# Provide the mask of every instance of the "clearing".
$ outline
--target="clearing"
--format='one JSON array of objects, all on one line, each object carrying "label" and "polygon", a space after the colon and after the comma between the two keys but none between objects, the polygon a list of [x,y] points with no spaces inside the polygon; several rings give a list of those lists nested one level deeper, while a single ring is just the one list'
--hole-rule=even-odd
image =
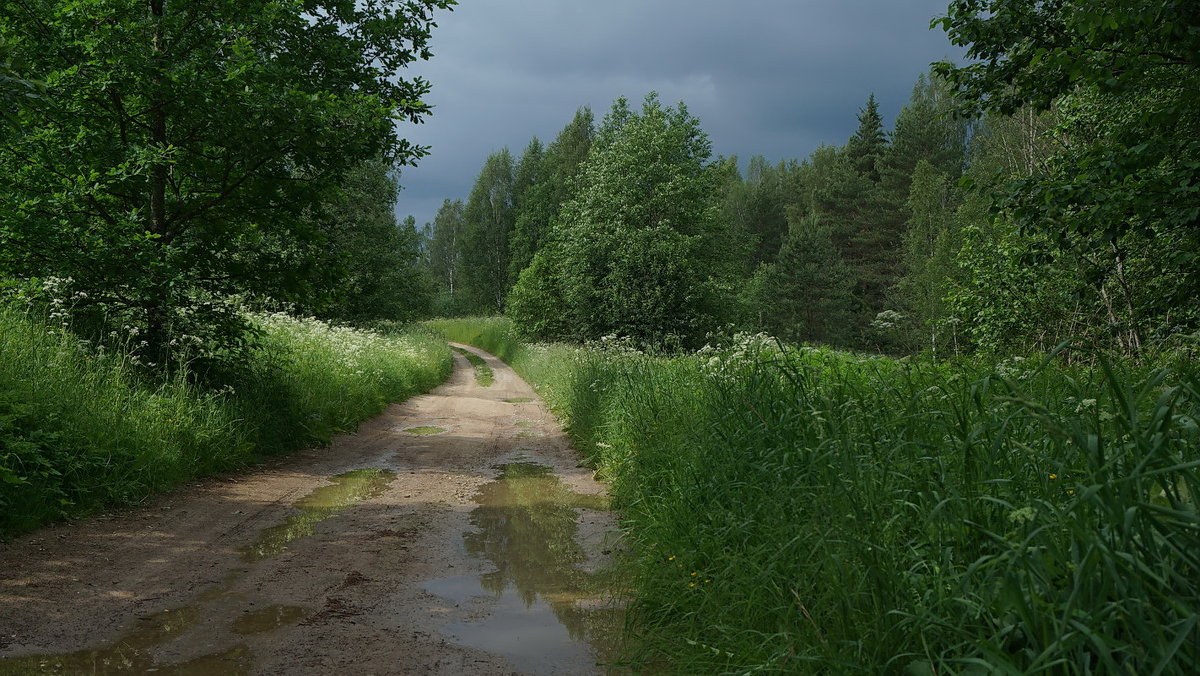
[{"label": "clearing", "polygon": [[158,497],[139,509],[103,514],[79,523],[50,526],[0,547],[0,673],[80,673],[275,674],[279,673],[600,674],[622,620],[601,572],[614,546],[616,527],[601,485],[584,468],[552,415],[506,364],[480,351],[457,344],[481,357],[494,372],[494,385],[479,386],[465,357],[457,356],[453,376],[437,389],[397,405],[326,447],[286,456],[241,475],[197,483]]}]

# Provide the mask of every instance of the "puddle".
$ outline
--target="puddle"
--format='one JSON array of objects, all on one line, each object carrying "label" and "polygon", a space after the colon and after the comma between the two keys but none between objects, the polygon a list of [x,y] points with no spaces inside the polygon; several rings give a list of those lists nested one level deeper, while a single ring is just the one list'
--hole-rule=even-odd
[{"label": "puddle", "polygon": [[288,518],[284,523],[264,529],[257,543],[241,550],[243,561],[255,562],[280,554],[294,540],[313,534],[316,524],[335,515],[354,503],[381,495],[395,478],[394,472],[380,469],[359,469],[332,477],[333,485],[318,488],[292,505],[301,512]]},{"label": "puddle", "polygon": [[514,423],[515,426],[524,428],[537,426],[535,425],[539,424],[535,421],[519,421]]},{"label": "puddle", "polygon": [[522,671],[537,674],[594,672],[597,654],[609,655],[619,612],[596,602],[606,591],[598,576],[581,569],[588,556],[576,540],[580,508],[607,509],[606,496],[574,494],[548,467],[522,460],[499,466],[501,477],[483,486],[473,498],[478,505],[470,514],[470,524],[476,529],[463,534],[465,549],[470,555],[486,560],[495,569],[482,575],[447,578],[426,583],[425,590],[459,604],[476,597],[491,597],[488,616],[479,622],[449,622],[440,632],[459,644],[504,656]]},{"label": "puddle", "polygon": [[134,627],[110,646],[60,655],[46,655],[0,660],[0,673],[77,674],[140,674],[149,672],[182,675],[237,675],[250,673],[250,652],[246,646],[238,645],[223,653],[205,656],[174,665],[156,665],[152,655],[153,649],[168,642],[194,624],[198,618],[197,610],[194,606],[166,611],[139,619]]},{"label": "puddle", "polygon": [[530,397],[515,397],[513,398],[508,398],[502,399],[503,402],[510,403],[522,403],[531,402],[535,400]]},{"label": "puddle", "polygon": [[295,624],[304,619],[310,614],[307,609],[295,606],[276,605],[245,613],[232,623],[233,632],[243,635],[261,633],[275,630],[290,625]]},{"label": "puddle", "polygon": [[444,428],[433,426],[419,426],[417,427],[408,428],[403,431],[416,435],[422,436],[439,434],[448,431]]}]

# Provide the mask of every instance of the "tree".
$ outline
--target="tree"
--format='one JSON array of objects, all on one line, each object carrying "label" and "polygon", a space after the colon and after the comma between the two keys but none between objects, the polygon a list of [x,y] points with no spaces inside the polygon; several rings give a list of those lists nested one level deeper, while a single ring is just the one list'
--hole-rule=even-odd
[{"label": "tree", "polygon": [[918,348],[926,347],[935,358],[944,345],[955,340],[956,334],[953,330],[953,318],[946,300],[954,283],[959,278],[957,258],[962,242],[956,221],[957,201],[948,175],[939,171],[929,162],[922,158],[916,167],[911,180],[910,194],[907,203],[909,218],[903,240],[901,258],[904,275],[897,284],[898,299],[914,325],[928,339],[913,341]]},{"label": "tree", "polygon": [[808,341],[840,346],[849,345],[856,330],[856,319],[861,312],[858,301],[854,294],[854,277],[833,242],[830,228],[821,223],[819,217],[813,215],[793,219],[776,262],[762,267],[758,274],[762,279],[756,284],[762,295],[758,303],[765,327],[775,335],[790,341]]},{"label": "tree", "polygon": [[[1200,9],[1193,4],[1156,0],[1042,3],[1013,0],[957,0],[938,21],[974,62],[960,68],[944,62],[936,67],[960,94],[962,113],[989,111],[1011,115],[1027,105],[1035,111],[1058,107],[1060,124],[1055,133],[1061,144],[1041,172],[1010,182],[995,206],[1028,240],[1042,241],[1086,264],[1088,282],[1100,297],[1122,351],[1138,354],[1147,330],[1158,332],[1168,323],[1184,330],[1200,321],[1187,299],[1200,292],[1196,251],[1200,244],[1200,102],[1194,94],[1200,86]],[[1047,250],[1029,252],[1028,262],[1057,255]],[[1139,257],[1161,272],[1138,274]],[[1147,259],[1140,252],[1158,241],[1160,251]],[[1166,297],[1150,298],[1149,287],[1170,290]]]},{"label": "tree", "polygon": [[887,147],[887,138],[883,127],[882,118],[875,98],[872,93],[858,115],[859,126],[846,144],[846,152],[853,166],[858,173],[877,183],[880,181],[879,163]]},{"label": "tree", "polygon": [[939,76],[922,74],[915,84],[909,101],[898,114],[891,138],[891,143],[881,161],[881,181],[893,201],[903,208],[907,202],[911,181],[918,164],[923,161],[929,163],[934,170],[945,175],[952,181],[957,181],[965,166],[970,119],[955,114],[958,103],[946,83]]},{"label": "tree", "polygon": [[425,271],[419,267],[420,241],[414,218],[410,216],[402,223],[397,223],[395,209],[399,188],[397,178],[384,162],[377,160],[365,163],[348,174],[335,199],[319,206],[310,216],[315,222],[315,227],[327,236],[319,269],[328,276],[328,298],[326,302],[301,307],[313,314],[345,321],[362,322],[380,319],[406,321],[429,315],[431,300],[430,282]]},{"label": "tree", "polygon": [[439,314],[448,315],[457,313],[463,309],[461,282],[462,256],[466,231],[464,216],[464,205],[462,201],[445,199],[438,211],[433,222],[427,246],[430,271],[438,297],[437,310]]},{"label": "tree", "polygon": [[510,280],[515,283],[522,270],[529,265],[544,243],[563,204],[573,198],[577,192],[579,171],[590,149],[594,132],[594,119],[590,108],[584,107],[577,110],[571,122],[561,130],[556,139],[545,151],[541,159],[537,182],[525,189],[521,189],[515,210],[516,214],[513,237],[511,241]]},{"label": "tree", "polygon": [[504,149],[488,156],[475,182],[463,212],[465,228],[462,253],[462,277],[465,300],[473,311],[502,312],[509,289],[509,244],[514,223],[514,169],[512,156],[508,149]]},{"label": "tree", "polygon": [[[727,268],[721,249],[713,244],[721,235],[715,200],[715,174],[707,163],[711,148],[697,121],[683,105],[665,109],[652,93],[635,114],[624,99],[618,99],[602,124],[582,172],[579,195],[563,206],[551,243],[535,257],[534,268],[556,273],[550,297],[562,298],[559,308],[569,319],[570,337],[592,340],[613,333],[646,343],[693,342],[703,336],[717,302],[714,278]],[[539,295],[534,275],[522,275],[513,296],[522,298],[523,311],[551,306],[544,291]],[[525,311],[515,317],[521,329],[529,331],[539,318]]]},{"label": "tree", "polygon": [[794,164],[781,163],[777,166],[771,166],[763,156],[754,156],[749,160],[745,180],[727,180],[722,207],[722,216],[732,230],[747,240],[751,250],[745,262],[752,269],[760,263],[773,261],[778,253],[782,239],[787,230],[786,212],[789,198],[786,192],[788,174],[796,169]]},{"label": "tree", "polygon": [[426,152],[399,137],[396,121],[419,122],[430,109],[421,99],[430,86],[420,78],[396,78],[399,69],[427,57],[434,10],[450,8],[454,0],[415,0],[399,5],[318,0],[184,3],[96,0],[82,4],[53,1],[0,0],[0,31],[29,78],[47,83],[41,96],[20,101],[18,129],[0,139],[0,160],[11,169],[0,176],[0,274],[23,279],[55,279],[75,300],[76,326],[103,335],[103,323],[138,331],[139,353],[150,363],[172,358],[183,334],[200,338],[210,357],[240,350],[246,327],[225,298],[238,291],[297,301],[313,291],[308,279],[322,236],[301,214],[337,190],[346,174],[370,158],[381,157],[397,166],[413,162]]}]

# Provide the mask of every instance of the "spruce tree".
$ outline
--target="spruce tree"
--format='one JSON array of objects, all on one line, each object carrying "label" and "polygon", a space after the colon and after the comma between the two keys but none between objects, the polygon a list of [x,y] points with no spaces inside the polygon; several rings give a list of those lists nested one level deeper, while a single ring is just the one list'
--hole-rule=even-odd
[{"label": "spruce tree", "polygon": [[859,174],[868,178],[877,184],[880,179],[879,164],[887,147],[887,137],[884,130],[882,118],[873,92],[858,115],[859,126],[845,147],[852,165]]},{"label": "spruce tree", "polygon": [[856,320],[860,313],[859,302],[854,293],[854,276],[833,242],[831,229],[815,216],[806,216],[793,221],[785,237],[776,262],[763,268],[760,307],[762,320],[771,332],[784,339],[796,342],[807,341],[839,346],[849,345],[856,331]]},{"label": "spruce tree", "polygon": [[967,142],[970,124],[968,120],[954,115],[956,102],[944,81],[936,76],[922,74],[914,86],[910,100],[898,114],[890,145],[881,163],[881,180],[890,197],[902,211],[906,208],[910,184],[917,164],[922,161],[928,162],[934,170],[945,175],[952,181],[957,181],[965,166]]}]

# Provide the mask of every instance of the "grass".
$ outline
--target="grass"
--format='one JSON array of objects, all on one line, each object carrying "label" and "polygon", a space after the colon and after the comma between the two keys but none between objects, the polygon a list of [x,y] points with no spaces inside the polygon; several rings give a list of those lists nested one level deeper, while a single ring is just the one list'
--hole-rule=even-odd
[{"label": "grass", "polygon": [[280,315],[256,315],[253,320],[266,332],[252,367],[220,392],[199,389],[181,376],[164,383],[150,384],[138,376],[121,355],[95,353],[64,332],[47,327],[16,310],[0,307],[0,536],[11,536],[57,519],[85,514],[95,509],[132,504],[188,479],[244,466],[263,456],[327,442],[335,432],[347,430],[392,402],[432,388],[449,373],[452,360],[439,336],[426,329],[403,330],[391,335],[332,327],[314,320],[299,320]]},{"label": "grass", "polygon": [[632,543],[631,662],[680,673],[1194,673],[1200,669],[1200,474],[1200,381],[1194,364],[1167,371],[1112,364],[1069,368],[1053,360],[1023,359],[950,365],[857,356],[817,349],[779,349],[761,338],[746,337],[727,347],[676,358],[651,357],[620,349],[521,344],[502,318],[433,323],[450,338],[503,355],[547,400],[610,486]]},{"label": "grass", "polygon": [[452,347],[453,350],[463,355],[472,365],[477,384],[483,387],[490,387],[494,382],[494,373],[491,367],[487,364],[485,360],[472,352],[461,348]]}]

